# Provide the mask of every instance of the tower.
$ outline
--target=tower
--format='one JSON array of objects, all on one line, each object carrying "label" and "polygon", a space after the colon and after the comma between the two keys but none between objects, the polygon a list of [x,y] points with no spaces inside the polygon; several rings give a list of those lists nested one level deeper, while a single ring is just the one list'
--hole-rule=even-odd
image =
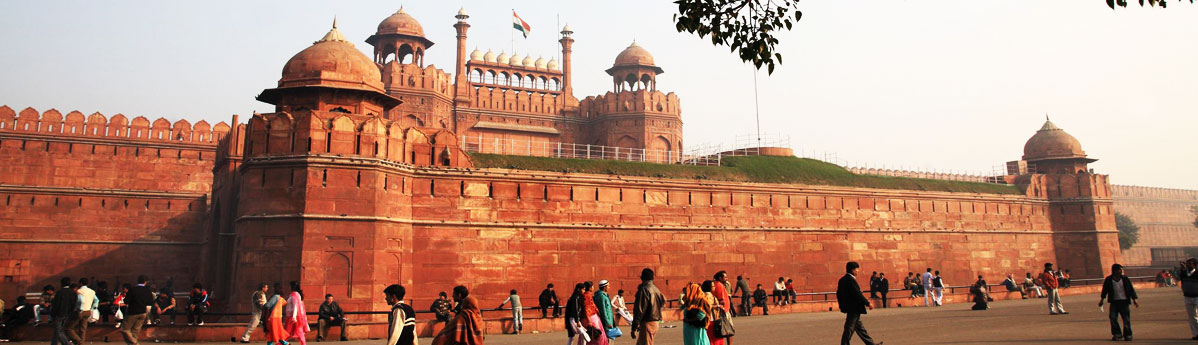
[{"label": "tower", "polygon": [[466,64],[466,45],[467,31],[470,26],[467,22],[469,16],[462,7],[455,17],[458,22],[454,25],[457,35],[457,39],[455,73],[455,87],[454,100],[456,105],[464,105],[469,103],[469,82]]},{"label": "tower", "polygon": [[[381,65],[389,62],[388,58],[394,55],[394,60],[401,64],[410,63],[420,66],[424,65],[424,52],[433,45],[432,41],[426,39],[421,25],[401,7],[397,12],[384,19],[378,26],[375,34],[367,38],[366,42],[374,47],[374,62]],[[404,62],[408,55],[413,58],[409,62]]]},{"label": "tower", "polygon": [[651,54],[634,42],[617,56],[614,65],[605,71],[613,78],[613,92],[644,90],[656,91],[656,76],[665,72],[654,64],[654,60]]},{"label": "tower", "polygon": [[1045,198],[1048,202],[1044,209],[1049,219],[1059,268],[1073,270],[1078,277],[1101,277],[1120,255],[1117,231],[1115,227],[1113,203],[1108,175],[1092,174],[1087,165],[1097,160],[1088,158],[1077,139],[1046,119],[1041,128],[1025,143],[1023,158],[1027,167],[1027,173],[1017,178],[1017,183],[1026,187],[1028,195]]},{"label": "tower", "polygon": [[567,23],[562,29],[560,33],[562,37],[559,41],[562,46],[562,70],[563,74],[562,89],[563,94],[568,95],[572,95],[572,65],[571,61],[572,45],[575,41],[572,37],[573,31]]}]

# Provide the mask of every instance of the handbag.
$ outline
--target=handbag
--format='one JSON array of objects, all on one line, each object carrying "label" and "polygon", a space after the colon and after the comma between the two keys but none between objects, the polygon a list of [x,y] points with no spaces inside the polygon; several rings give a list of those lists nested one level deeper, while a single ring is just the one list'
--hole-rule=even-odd
[{"label": "handbag", "polygon": [[683,322],[691,326],[698,328],[706,328],[706,323],[705,319],[701,319],[698,314],[703,313],[698,309],[689,309],[684,312]]},{"label": "handbag", "polygon": [[617,327],[609,328],[606,332],[607,338],[612,339],[618,338],[622,336],[623,334],[621,330]]},{"label": "handbag", "polygon": [[735,335],[735,331],[734,326],[731,320],[730,315],[722,308],[718,308],[718,312],[723,316],[715,322],[714,333],[717,338],[725,338],[730,337]]},{"label": "handbag", "polygon": [[88,320],[89,323],[94,323],[100,320],[100,314],[98,309],[94,309],[92,310]]}]

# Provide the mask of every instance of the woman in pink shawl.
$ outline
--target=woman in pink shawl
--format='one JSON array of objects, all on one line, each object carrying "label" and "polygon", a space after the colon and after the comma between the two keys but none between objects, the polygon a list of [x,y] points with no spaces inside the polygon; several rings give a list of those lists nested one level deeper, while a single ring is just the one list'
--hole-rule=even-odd
[{"label": "woman in pink shawl", "polygon": [[286,302],[285,308],[283,312],[284,326],[285,330],[293,336],[298,338],[300,345],[306,345],[306,333],[310,331],[310,327],[306,317],[306,310],[302,298],[302,291],[297,281],[290,281],[291,293]]}]

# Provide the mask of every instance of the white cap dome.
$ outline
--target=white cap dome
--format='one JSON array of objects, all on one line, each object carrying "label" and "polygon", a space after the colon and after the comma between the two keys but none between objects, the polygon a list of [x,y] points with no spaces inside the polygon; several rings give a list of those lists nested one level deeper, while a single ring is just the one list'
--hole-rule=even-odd
[{"label": "white cap dome", "polygon": [[522,64],[523,59],[517,54],[513,54],[510,59],[510,61],[509,65],[515,67],[523,67],[523,62]]},{"label": "white cap dome", "polygon": [[484,61],[492,63],[496,62],[496,55],[493,51],[489,50],[488,50],[483,57]]},{"label": "white cap dome", "polygon": [[534,59],[530,56],[526,56],[522,61],[522,65],[526,67],[534,67],[535,63],[535,59]]},{"label": "white cap dome", "polygon": [[507,64],[509,61],[509,55],[504,52],[501,52],[498,56],[496,60],[497,63],[502,64]]},{"label": "white cap dome", "polygon": [[553,71],[559,70],[559,63],[555,58],[551,58],[548,62],[546,67],[550,70],[555,70]]},{"label": "white cap dome", "polygon": [[477,48],[471,52],[470,56],[470,60],[475,61],[482,61],[483,57],[483,53],[479,50]]},{"label": "white cap dome", "polygon": [[541,69],[546,69],[547,67],[547,61],[543,57],[539,57],[534,63],[536,68]]},{"label": "white cap dome", "polygon": [[457,14],[457,16],[466,16],[468,15],[464,8],[465,7],[461,7]]}]

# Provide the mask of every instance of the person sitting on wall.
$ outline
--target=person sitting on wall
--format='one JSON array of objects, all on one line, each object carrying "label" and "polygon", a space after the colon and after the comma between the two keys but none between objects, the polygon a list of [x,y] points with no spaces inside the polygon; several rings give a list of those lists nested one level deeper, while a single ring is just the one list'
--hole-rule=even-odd
[{"label": "person sitting on wall", "polygon": [[319,306],[318,313],[318,334],[316,339],[318,342],[324,340],[328,333],[328,329],[332,326],[340,326],[340,341],[347,341],[347,326],[343,310],[334,299],[332,294],[326,294],[324,302]]},{"label": "person sitting on wall", "polygon": [[453,290],[453,300],[459,304],[459,311],[451,321],[447,323],[445,327],[432,341],[432,345],[483,345],[483,324],[481,312],[478,306],[478,302],[475,298],[470,296],[467,287],[458,285]]},{"label": "person sitting on wall", "polygon": [[12,311],[7,314],[7,318],[0,323],[0,340],[6,341],[15,340],[11,338],[12,331],[31,322],[34,318],[34,309],[38,306],[28,303],[25,296],[20,296],[16,298],[16,303]]},{"label": "person sitting on wall", "polygon": [[450,320],[452,307],[451,303],[448,299],[446,292],[443,291],[439,293],[438,298],[434,301],[430,307],[430,309],[434,314],[436,321],[443,322],[447,322]]},{"label": "person sitting on wall", "polygon": [[970,286],[970,292],[974,305],[970,308],[973,310],[985,310],[989,309],[988,304],[989,302],[993,301],[986,290],[986,283],[979,275],[979,280]]},{"label": "person sitting on wall", "polygon": [[1013,278],[1013,274],[1008,274],[1006,279],[999,284],[1002,285],[1010,292],[1018,291],[1021,295],[1021,299],[1026,299],[1028,298],[1026,289],[1022,286],[1018,285]]},{"label": "person sitting on wall", "polygon": [[1043,290],[1038,284],[1032,276],[1030,272],[1026,272],[1026,277],[1023,283],[1023,286],[1027,293],[1035,292],[1035,295],[1039,298],[1045,297]]},{"label": "person sitting on wall", "polygon": [[[769,307],[768,295],[764,289],[763,290],[762,284],[757,284],[755,290],[753,294],[754,303],[763,309],[763,315],[768,315],[768,305]],[[751,316],[751,307],[749,313]]]}]

